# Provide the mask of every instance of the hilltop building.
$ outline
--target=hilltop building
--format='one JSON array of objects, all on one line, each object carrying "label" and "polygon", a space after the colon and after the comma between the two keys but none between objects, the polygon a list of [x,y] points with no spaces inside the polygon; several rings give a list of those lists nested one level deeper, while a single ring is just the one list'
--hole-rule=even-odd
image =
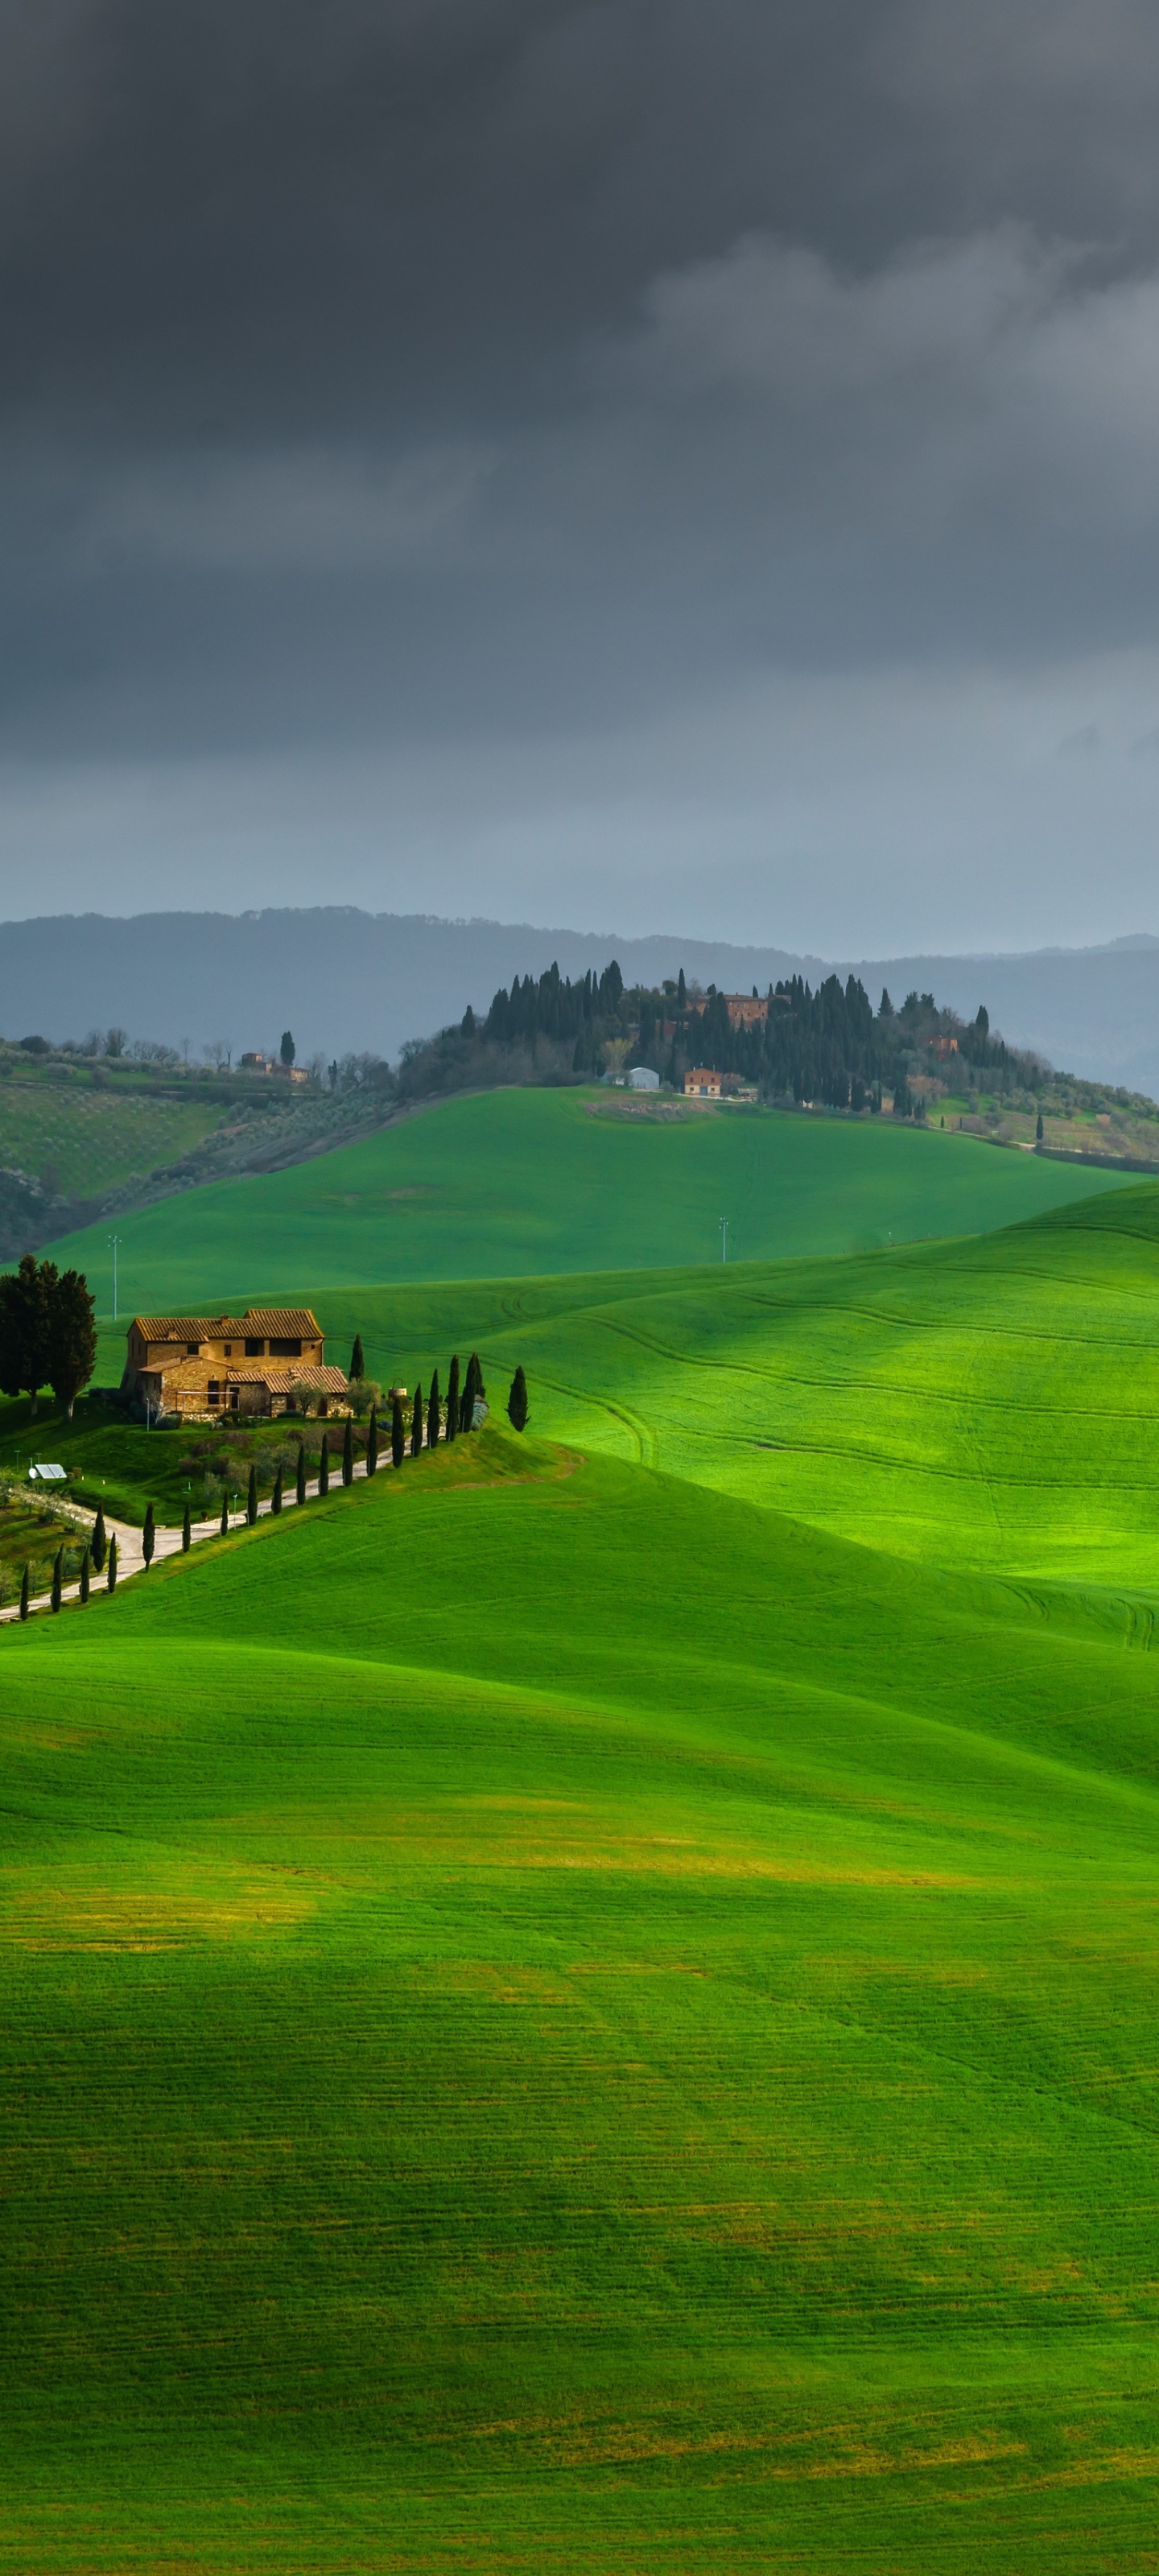
[{"label": "hilltop building", "polygon": [[184,1419],[205,1419],[225,1415],[270,1416],[288,1411],[292,1395],[306,1389],[321,1413],[345,1397],[349,1383],[342,1369],[324,1365],[324,1336],[311,1310],[248,1309],[244,1317],[136,1316],[129,1325],[122,1394],[157,1413],[173,1413]]},{"label": "hilltop building", "polygon": [[[736,1028],[767,1024],[769,1006],[767,997],[763,998],[754,993],[750,995],[736,994],[725,994],[719,997],[724,1000],[730,1024]],[[710,996],[698,996],[690,1002],[690,1008],[701,1016],[707,1008]]]},{"label": "hilltop building", "polygon": [[268,1056],[260,1051],[244,1051],[240,1058],[240,1071],[249,1074],[256,1074],[280,1079],[295,1085],[306,1084],[309,1078],[307,1070]]},{"label": "hilltop building", "polygon": [[713,1069],[698,1067],[689,1069],[685,1077],[684,1086],[685,1096],[717,1099],[721,1098],[721,1075]]}]

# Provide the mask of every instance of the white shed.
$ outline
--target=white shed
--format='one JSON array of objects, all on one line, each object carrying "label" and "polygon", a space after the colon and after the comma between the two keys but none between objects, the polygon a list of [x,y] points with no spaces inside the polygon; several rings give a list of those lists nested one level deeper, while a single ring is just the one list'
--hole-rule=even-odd
[{"label": "white shed", "polygon": [[637,1091],[649,1091],[658,1090],[660,1086],[660,1077],[656,1072],[646,1066],[637,1066],[630,1069],[626,1077],[627,1087]]}]

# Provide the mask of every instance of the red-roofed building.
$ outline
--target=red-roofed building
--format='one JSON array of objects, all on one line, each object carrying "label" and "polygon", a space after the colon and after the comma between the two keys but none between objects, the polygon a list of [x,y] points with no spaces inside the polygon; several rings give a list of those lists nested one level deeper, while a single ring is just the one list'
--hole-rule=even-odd
[{"label": "red-roofed building", "polygon": [[349,1384],[343,1370],[325,1365],[323,1335],[311,1309],[248,1309],[244,1317],[137,1316],[129,1325],[122,1391],[152,1410],[197,1420],[227,1414],[269,1415],[286,1412],[298,1390],[308,1390],[321,1412],[345,1396]]}]

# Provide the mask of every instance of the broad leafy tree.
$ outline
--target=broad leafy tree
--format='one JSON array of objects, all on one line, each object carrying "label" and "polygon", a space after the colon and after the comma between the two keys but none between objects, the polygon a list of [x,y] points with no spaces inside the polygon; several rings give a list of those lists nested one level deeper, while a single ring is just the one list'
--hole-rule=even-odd
[{"label": "broad leafy tree", "polygon": [[48,1326],[47,1375],[55,1397],[71,1420],[76,1397],[93,1377],[97,1348],[95,1305],[84,1274],[69,1269],[53,1280],[48,1292]]},{"label": "broad leafy tree", "polygon": [[38,1263],[31,1253],[23,1257],[16,1272],[0,1277],[0,1390],[12,1397],[29,1394],[31,1419],[37,1416],[39,1387],[48,1379],[50,1346],[50,1297],[59,1275],[51,1262]]}]

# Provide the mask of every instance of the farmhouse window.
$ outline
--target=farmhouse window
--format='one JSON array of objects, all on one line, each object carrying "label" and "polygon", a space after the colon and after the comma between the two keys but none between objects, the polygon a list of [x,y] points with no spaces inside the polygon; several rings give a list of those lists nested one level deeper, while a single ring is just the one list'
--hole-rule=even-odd
[{"label": "farmhouse window", "polygon": [[250,1358],[265,1355],[265,1343],[263,1338],[257,1337],[248,1337],[245,1342],[245,1355]]},{"label": "farmhouse window", "polygon": [[193,1341],[187,1344],[187,1356],[193,1357],[199,1355],[199,1345]]},{"label": "farmhouse window", "polygon": [[223,1346],[223,1355],[226,1357],[232,1357],[232,1343],[226,1342]]},{"label": "farmhouse window", "polygon": [[300,1358],[302,1353],[301,1338],[278,1338],[270,1340],[269,1355],[273,1357],[286,1358]]}]

